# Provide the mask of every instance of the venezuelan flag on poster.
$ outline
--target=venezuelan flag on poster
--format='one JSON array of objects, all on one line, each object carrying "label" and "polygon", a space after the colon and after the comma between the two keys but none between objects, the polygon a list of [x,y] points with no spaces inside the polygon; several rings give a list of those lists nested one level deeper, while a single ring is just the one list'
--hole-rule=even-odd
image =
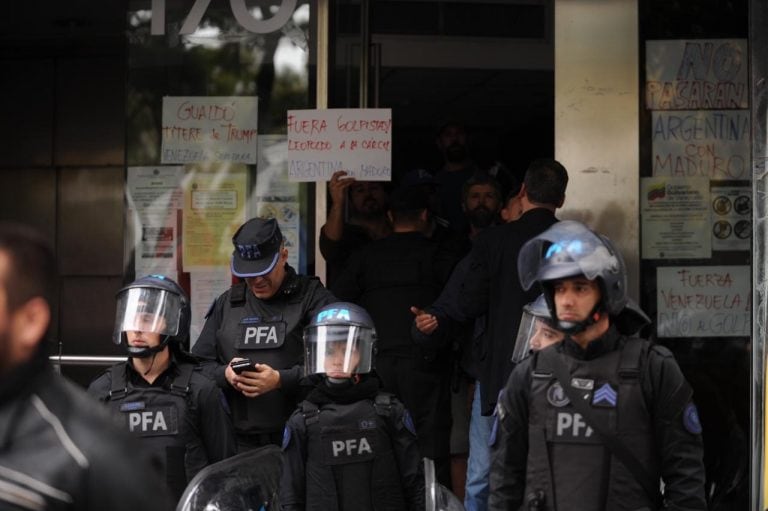
[{"label": "venezuelan flag on poster", "polygon": [[647,195],[647,200],[650,202],[655,200],[664,198],[666,195],[666,182],[662,182],[649,188]]}]

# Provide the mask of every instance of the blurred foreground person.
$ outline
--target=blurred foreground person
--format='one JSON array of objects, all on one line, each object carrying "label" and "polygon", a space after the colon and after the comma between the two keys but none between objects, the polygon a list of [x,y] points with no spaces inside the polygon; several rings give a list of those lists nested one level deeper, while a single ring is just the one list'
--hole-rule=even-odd
[{"label": "blurred foreground person", "polygon": [[170,509],[170,504],[157,462],[142,451],[134,439],[117,428],[106,410],[91,399],[83,390],[54,372],[48,361],[45,341],[51,318],[51,300],[55,287],[55,259],[46,241],[37,233],[17,224],[0,223],[0,509],[21,510],[107,510],[121,511]]}]

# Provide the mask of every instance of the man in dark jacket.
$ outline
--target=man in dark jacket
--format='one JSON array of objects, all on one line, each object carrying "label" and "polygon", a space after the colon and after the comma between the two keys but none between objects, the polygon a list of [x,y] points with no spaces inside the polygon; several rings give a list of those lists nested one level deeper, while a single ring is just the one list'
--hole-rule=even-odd
[{"label": "man in dark jacket", "polygon": [[[317,278],[299,275],[287,264],[288,252],[284,245],[282,234],[275,219],[253,218],[242,225],[233,237],[232,274],[245,280],[236,284],[217,298],[209,311],[202,331],[192,349],[193,353],[204,358],[204,370],[224,390],[232,412],[239,452],[269,444],[280,445],[285,422],[294,409],[297,402],[303,356],[302,331],[317,309],[336,300]],[[237,374],[231,363],[249,358],[254,365]]]},{"label": "man in dark jacket", "polygon": [[33,509],[85,511],[107,509],[121,511],[171,509],[158,461],[142,450],[137,441],[118,429],[106,410],[88,396],[84,391],[54,372],[48,361],[44,341],[51,317],[50,299],[55,287],[55,259],[47,243],[36,233],[16,224],[2,223],[0,227],[0,509]]},{"label": "man in dark jacket", "polygon": [[[564,220],[528,242],[521,250],[518,266],[523,287],[529,289],[537,282],[545,297],[554,326],[566,335],[564,339],[524,360],[516,367],[498,401],[496,436],[491,438],[492,454],[490,509],[581,510],[630,510],[651,509],[706,510],[701,426],[691,390],[670,350],[633,336],[620,319],[627,314],[626,271],[620,254],[609,240],[578,222]],[[659,491],[663,479],[664,497]]]},{"label": "man in dark jacket", "polygon": [[328,183],[328,188],[331,204],[325,224],[321,227],[319,239],[319,248],[327,264],[327,273],[326,284],[330,287],[344,268],[346,262],[351,255],[374,240],[387,236],[391,233],[391,226],[386,214],[389,200],[388,183],[372,181],[358,181],[345,171],[335,171]]},{"label": "man in dark jacket", "polygon": [[469,268],[461,289],[459,308],[463,317],[476,318],[486,314],[486,330],[478,354],[478,367],[482,410],[483,415],[490,415],[494,409],[498,393],[505,383],[512,369],[511,357],[514,343],[512,338],[517,331],[523,307],[537,297],[536,290],[525,291],[521,288],[515,262],[522,245],[557,221],[554,211],[563,205],[568,178],[566,169],[557,161],[550,159],[539,159],[532,162],[526,172],[521,192],[522,216],[517,220],[480,233],[474,241]]},{"label": "man in dark jacket", "polygon": [[428,225],[428,197],[421,188],[410,187],[397,190],[390,200],[390,214],[394,231],[390,236],[373,242],[350,259],[347,268],[331,289],[339,299],[356,303],[366,309],[373,319],[378,335],[376,367],[385,390],[398,396],[413,415],[422,456],[435,459],[440,481],[449,485],[449,441],[451,424],[449,379],[450,373],[450,349],[436,346],[418,346],[411,340],[412,306],[424,307],[436,299],[447,279],[455,262],[455,255],[423,235]]}]

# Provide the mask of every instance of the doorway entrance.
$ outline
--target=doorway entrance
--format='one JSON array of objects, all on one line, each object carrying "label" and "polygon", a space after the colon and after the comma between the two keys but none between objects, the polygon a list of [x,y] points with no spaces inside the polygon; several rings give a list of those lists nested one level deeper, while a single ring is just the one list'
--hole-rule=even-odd
[{"label": "doorway entrance", "polygon": [[552,34],[553,4],[549,1],[439,1],[342,0],[334,3],[331,15],[330,87],[329,108],[375,107],[393,109],[393,181],[416,167],[436,172],[443,163],[434,141],[438,128],[447,122],[457,121],[466,125],[472,157],[481,169],[499,161],[521,176],[529,161],[536,157],[553,156],[554,110],[554,50]]}]

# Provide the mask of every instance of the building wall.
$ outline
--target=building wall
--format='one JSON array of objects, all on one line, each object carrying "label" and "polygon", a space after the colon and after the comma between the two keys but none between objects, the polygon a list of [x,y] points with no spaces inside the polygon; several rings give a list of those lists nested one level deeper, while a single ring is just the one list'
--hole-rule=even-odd
[{"label": "building wall", "polygon": [[638,21],[636,0],[618,0],[607,2],[596,0],[557,0],[555,6],[555,156],[568,169],[570,178],[561,218],[579,220],[611,238],[619,246],[628,266],[630,295],[638,300],[639,262],[639,223],[638,200],[639,187],[638,88]]},{"label": "building wall", "polygon": [[[115,42],[95,45],[93,51],[70,41],[70,47],[30,47],[21,40],[15,42],[24,48],[0,48],[0,67],[4,70],[0,79],[0,137],[3,141],[3,150],[0,154],[0,219],[26,222],[41,230],[51,241],[56,251],[59,280],[59,300],[51,330],[51,353],[60,350],[65,354],[119,354],[109,340],[114,320],[114,293],[122,285],[124,224],[123,217],[124,150],[125,54],[122,39],[119,35]],[[87,381],[96,369],[66,369],[68,375]]]}]

